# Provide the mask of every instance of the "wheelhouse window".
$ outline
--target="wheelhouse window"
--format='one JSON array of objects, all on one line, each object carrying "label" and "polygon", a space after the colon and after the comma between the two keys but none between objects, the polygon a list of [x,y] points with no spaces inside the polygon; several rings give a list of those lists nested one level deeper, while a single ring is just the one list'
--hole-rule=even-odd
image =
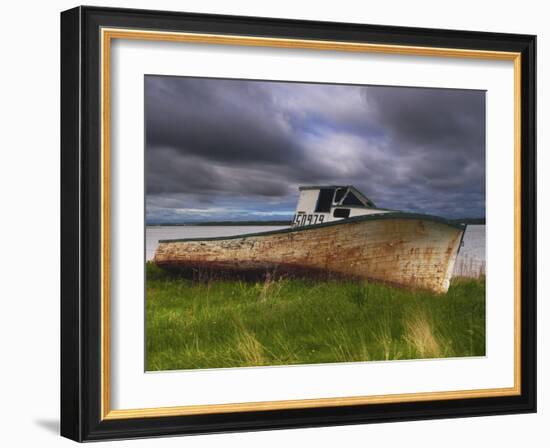
[{"label": "wheelhouse window", "polygon": [[341,205],[360,206],[364,206],[363,202],[352,192],[350,191],[346,196]]},{"label": "wheelhouse window", "polygon": [[316,205],[315,213],[329,213],[331,209],[333,199],[335,190],[334,188],[323,188],[319,190],[319,194]]},{"label": "wheelhouse window", "polygon": [[347,190],[346,188],[337,188],[334,197],[334,204],[338,204],[341,201],[345,194]]},{"label": "wheelhouse window", "polygon": [[333,217],[338,218],[349,218],[350,214],[350,209],[339,208],[334,210]]}]

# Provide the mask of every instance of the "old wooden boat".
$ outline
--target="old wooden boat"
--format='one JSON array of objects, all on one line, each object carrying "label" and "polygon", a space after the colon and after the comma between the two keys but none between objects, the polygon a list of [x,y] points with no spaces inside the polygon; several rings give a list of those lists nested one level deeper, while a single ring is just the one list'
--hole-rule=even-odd
[{"label": "old wooden boat", "polygon": [[448,290],[455,262],[466,227],[439,217],[381,209],[352,186],[300,187],[300,194],[292,226],[280,230],[226,237],[161,240],[155,254],[154,262],[161,267],[175,268],[198,275],[209,274],[252,276],[266,274],[356,278],[385,282],[398,285],[425,289],[440,293]]}]

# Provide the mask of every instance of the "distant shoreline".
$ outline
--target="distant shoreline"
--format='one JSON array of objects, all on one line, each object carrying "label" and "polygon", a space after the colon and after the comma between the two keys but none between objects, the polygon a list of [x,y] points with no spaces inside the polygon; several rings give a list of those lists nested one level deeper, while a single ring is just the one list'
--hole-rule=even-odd
[{"label": "distant shoreline", "polygon": [[456,223],[466,224],[477,225],[485,225],[486,223],[486,219],[484,218],[464,218],[460,219],[452,219],[449,221]]},{"label": "distant shoreline", "polygon": [[[146,227],[165,227],[188,226],[291,226],[292,222],[291,220],[275,220],[271,221],[211,221],[191,223],[146,223]],[[449,219],[450,222],[457,223],[475,225],[485,225],[486,221],[485,218],[462,218],[458,219]]]},{"label": "distant shoreline", "polygon": [[212,221],[208,222],[186,223],[147,223],[146,226],[151,227],[174,226],[290,226],[293,222],[289,220],[279,221]]}]

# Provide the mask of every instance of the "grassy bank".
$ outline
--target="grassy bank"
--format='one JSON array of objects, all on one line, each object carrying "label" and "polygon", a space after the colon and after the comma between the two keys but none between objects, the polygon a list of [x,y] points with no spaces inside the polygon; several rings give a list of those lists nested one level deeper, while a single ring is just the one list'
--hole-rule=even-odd
[{"label": "grassy bank", "polygon": [[169,275],[148,262],[147,269],[146,333],[146,350],[147,370],[162,370],[298,364],[447,357],[477,356],[485,354],[485,279],[455,279],[446,295],[440,296],[422,291],[412,291],[378,284],[334,281],[322,282],[288,279],[251,283],[236,281],[216,281],[196,283]]}]

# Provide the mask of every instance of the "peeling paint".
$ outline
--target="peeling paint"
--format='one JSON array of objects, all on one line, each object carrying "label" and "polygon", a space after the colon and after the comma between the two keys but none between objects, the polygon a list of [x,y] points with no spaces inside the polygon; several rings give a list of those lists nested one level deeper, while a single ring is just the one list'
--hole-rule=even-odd
[{"label": "peeling paint", "polygon": [[366,279],[445,293],[448,289],[464,229],[435,220],[402,218],[394,216],[389,219],[343,220],[336,224],[312,226],[298,230],[268,232],[239,237],[193,240],[161,241],[155,254],[154,261],[158,266],[178,269],[191,273],[195,276],[210,275],[235,275],[245,277],[270,274],[328,278],[343,278]]}]

